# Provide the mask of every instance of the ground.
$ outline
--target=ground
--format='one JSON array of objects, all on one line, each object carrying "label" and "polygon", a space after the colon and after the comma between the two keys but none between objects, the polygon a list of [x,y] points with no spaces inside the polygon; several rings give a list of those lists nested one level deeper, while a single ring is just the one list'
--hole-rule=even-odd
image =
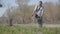
[{"label": "ground", "polygon": [[50,24],[44,24],[42,28],[40,27],[39,29],[38,24],[14,24],[13,26],[1,25],[0,26],[0,34],[60,34],[60,25],[56,24],[52,25],[53,24],[48,25]]}]

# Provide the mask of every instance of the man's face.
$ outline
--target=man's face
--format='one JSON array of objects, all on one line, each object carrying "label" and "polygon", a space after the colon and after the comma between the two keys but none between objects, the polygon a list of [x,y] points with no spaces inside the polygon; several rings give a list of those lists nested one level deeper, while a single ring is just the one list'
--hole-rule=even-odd
[{"label": "man's face", "polygon": [[39,4],[41,5],[42,3],[40,0]]}]

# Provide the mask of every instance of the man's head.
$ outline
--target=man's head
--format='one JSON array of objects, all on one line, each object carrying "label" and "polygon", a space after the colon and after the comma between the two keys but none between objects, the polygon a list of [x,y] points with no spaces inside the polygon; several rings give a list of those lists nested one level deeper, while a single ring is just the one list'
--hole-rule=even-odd
[{"label": "man's head", "polygon": [[39,5],[42,6],[42,1],[39,1]]},{"label": "man's head", "polygon": [[39,1],[39,4],[42,4],[42,1]]}]

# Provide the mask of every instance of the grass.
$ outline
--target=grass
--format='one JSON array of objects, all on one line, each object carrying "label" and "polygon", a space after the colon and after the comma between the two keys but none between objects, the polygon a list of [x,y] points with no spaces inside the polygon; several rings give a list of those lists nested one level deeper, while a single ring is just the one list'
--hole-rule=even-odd
[{"label": "grass", "polygon": [[20,25],[10,26],[12,27],[8,26],[0,25],[0,34],[41,34],[39,33],[44,34],[60,34],[60,26],[58,29],[57,27],[51,28],[44,27],[40,28],[38,28],[35,26],[18,26]]}]

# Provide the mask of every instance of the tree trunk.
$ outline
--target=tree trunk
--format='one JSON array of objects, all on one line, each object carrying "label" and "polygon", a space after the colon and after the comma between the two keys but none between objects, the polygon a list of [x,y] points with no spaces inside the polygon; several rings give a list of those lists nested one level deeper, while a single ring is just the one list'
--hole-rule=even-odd
[{"label": "tree trunk", "polygon": [[14,25],[12,23],[13,19],[11,17],[8,22],[9,22],[9,26],[10,26]]}]

